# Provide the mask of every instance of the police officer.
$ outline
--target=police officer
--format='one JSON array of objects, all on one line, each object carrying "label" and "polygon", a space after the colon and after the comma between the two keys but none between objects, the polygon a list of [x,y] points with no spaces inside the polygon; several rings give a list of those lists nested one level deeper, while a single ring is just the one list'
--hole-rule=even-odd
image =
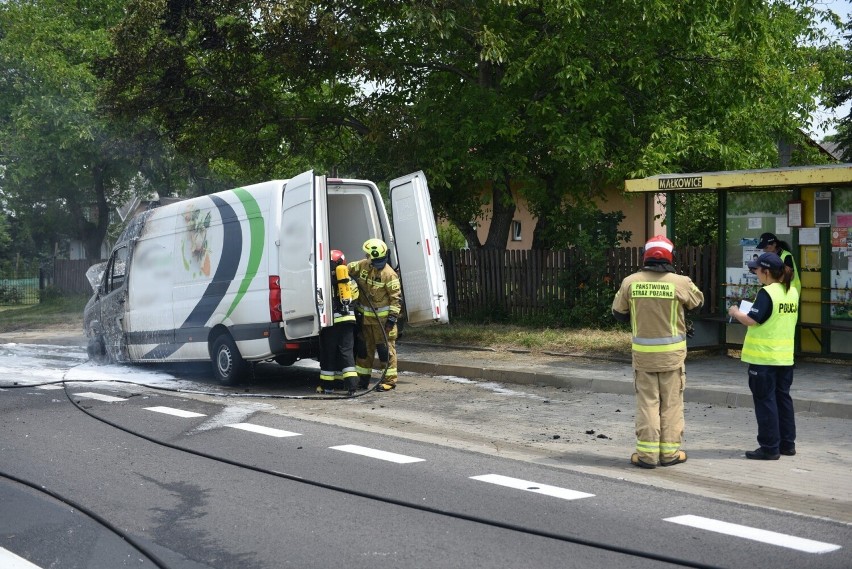
[{"label": "police officer", "polygon": [[672,262],[673,243],[663,235],[656,235],[645,244],[643,268],[623,280],[612,304],[612,314],[618,320],[624,322],[630,321],[632,326],[632,356],[637,408],[635,422],[637,440],[636,451],[631,457],[631,463],[642,468],[655,468],[657,464],[667,467],[687,461],[687,453],[680,449],[684,427],[683,394],[685,385],[686,325],[684,308],[691,310],[703,305],[704,295],[687,276],[676,274]]},{"label": "police officer", "polygon": [[741,360],[748,363],[749,386],[752,393],[758,427],[757,439],[760,448],[744,453],[749,460],[778,460],[781,454],[791,456],[796,454],[795,444],[796,432],[793,402],[790,393],[793,377],[795,327],[798,315],[799,293],[793,285],[793,269],[784,263],[780,257],[773,253],[764,253],[756,260],[747,264],[754,271],[763,287],[758,293],[749,312],[745,313],[735,305],[728,308],[729,315],[748,327],[741,354]]},{"label": "police officer", "polygon": [[[317,388],[318,393],[333,393],[334,389],[346,389],[350,396],[355,393],[358,377],[355,364],[354,349],[356,321],[354,301],[359,297],[358,284],[347,275],[344,283],[338,280],[337,267],[346,264],[344,253],[338,250],[332,250],[330,256],[333,288],[333,325],[321,329],[320,334],[320,384]],[[348,287],[348,298],[341,298],[340,285]]]},{"label": "police officer", "polygon": [[757,248],[766,253],[774,253],[780,257],[784,264],[792,269],[792,279],[791,284],[801,296],[801,282],[794,258],[790,250],[790,246],[784,241],[780,240],[775,234],[767,232],[761,235]]},{"label": "police officer", "polygon": [[375,354],[378,350],[380,362],[387,367],[383,380],[377,387],[377,391],[387,391],[395,388],[398,375],[395,343],[397,336],[397,321],[401,311],[401,288],[398,274],[388,263],[388,246],[384,241],[374,238],[366,241],[362,246],[367,258],[349,264],[350,274],[358,281],[361,297],[357,308],[362,316],[361,330],[366,350],[364,354],[357,354],[356,367],[359,378],[359,388],[366,389],[369,385]]}]

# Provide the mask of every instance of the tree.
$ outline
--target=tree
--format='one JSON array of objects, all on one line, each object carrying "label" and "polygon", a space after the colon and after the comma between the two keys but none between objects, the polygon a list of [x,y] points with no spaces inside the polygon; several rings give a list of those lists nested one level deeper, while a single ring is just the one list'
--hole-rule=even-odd
[{"label": "tree", "polygon": [[[836,56],[841,62],[840,71],[830,79],[828,88],[829,94],[827,98],[830,107],[838,108],[852,101],[852,16],[844,25],[836,22],[838,28],[843,29],[843,36],[846,42],[845,49],[835,51]],[[842,152],[841,158],[847,162],[852,162],[852,108],[846,116],[841,118],[837,126],[837,134],[830,139],[838,144]]]},{"label": "tree", "polygon": [[[264,175],[298,167],[340,169],[381,179],[403,167],[425,169],[437,211],[454,222],[472,246],[505,247],[517,190],[541,218],[537,246],[554,246],[548,238],[568,198],[589,200],[629,178],[667,172],[765,167],[775,165],[777,139],[791,136],[808,123],[824,79],[838,63],[808,41],[819,36],[820,13],[814,0],[775,1],[705,0],[683,3],[598,0],[442,0],[399,2],[368,0],[297,1],[259,7],[246,0],[211,3],[133,0],[115,35],[116,51],[104,67],[111,87],[107,94],[119,116],[151,115],[183,152],[226,157],[245,170]],[[470,225],[488,203],[494,214],[487,242],[479,244]]]},{"label": "tree", "polygon": [[3,146],[0,162],[3,168],[2,191],[6,206],[28,232],[49,246],[63,235],[83,239],[89,258],[98,259],[109,220],[109,211],[125,194],[132,171],[125,142],[117,133],[117,125],[106,122],[95,107],[96,80],[92,68],[94,57],[105,54],[109,47],[106,28],[121,17],[123,2],[117,1],[92,4],[59,0],[11,1],[0,3],[0,136]]}]

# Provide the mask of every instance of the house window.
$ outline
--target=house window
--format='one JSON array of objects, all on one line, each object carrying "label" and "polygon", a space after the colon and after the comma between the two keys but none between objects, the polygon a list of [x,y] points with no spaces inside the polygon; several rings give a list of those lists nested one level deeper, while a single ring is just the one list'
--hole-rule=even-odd
[{"label": "house window", "polygon": [[522,226],[520,221],[512,221],[512,238],[511,236],[512,241],[522,241]]}]

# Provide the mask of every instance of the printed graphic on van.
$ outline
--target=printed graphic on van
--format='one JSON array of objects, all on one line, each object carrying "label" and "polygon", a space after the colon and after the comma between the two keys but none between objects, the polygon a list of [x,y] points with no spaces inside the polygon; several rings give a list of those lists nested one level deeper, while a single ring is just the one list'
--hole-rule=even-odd
[{"label": "printed graphic on van", "polygon": [[[200,298],[186,318],[178,328],[174,343],[157,345],[146,354],[145,358],[166,358],[179,349],[190,338],[204,337],[209,321],[225,297],[238,272],[243,248],[243,229],[239,217],[230,204],[216,195],[208,196],[213,202],[221,220],[221,255],[212,276]],[[187,225],[186,236],[183,243],[184,267],[191,271],[193,278],[202,274],[208,277],[211,270],[211,257],[213,252],[208,239],[209,234],[220,233],[211,231],[212,216],[210,211],[203,215],[199,209],[192,207],[184,212],[183,218]],[[233,192],[240,200],[248,218],[249,255],[243,276],[239,281],[238,289],[226,313],[226,317],[230,316],[243,298],[258,270],[262,258],[265,239],[265,229],[259,206],[251,194],[240,188]],[[191,254],[188,260],[185,254],[188,249]],[[195,273],[196,267],[200,274]]]},{"label": "printed graphic on van", "polygon": [[209,278],[211,270],[210,251],[207,235],[211,220],[211,211],[204,214],[194,205],[190,203],[184,212],[183,217],[186,227],[186,235],[181,248],[183,259],[184,268],[192,273],[193,277],[203,275]]}]

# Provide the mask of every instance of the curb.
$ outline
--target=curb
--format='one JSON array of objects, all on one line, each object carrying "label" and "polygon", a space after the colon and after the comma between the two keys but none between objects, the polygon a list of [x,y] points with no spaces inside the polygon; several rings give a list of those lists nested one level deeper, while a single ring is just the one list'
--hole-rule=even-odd
[{"label": "curb", "polygon": [[[597,393],[607,393],[621,395],[635,395],[632,382],[619,380],[593,379],[554,374],[520,371],[502,368],[487,368],[454,364],[432,363],[399,358],[398,365],[399,370],[430,375],[444,375],[461,377],[469,379],[528,385],[541,385]],[[753,401],[750,393],[687,386],[684,393],[684,401],[688,402],[722,406],[752,408]],[[843,419],[852,419],[852,406],[842,403],[812,399],[798,398],[794,396],[793,401],[797,413],[808,412],[824,417]]]}]

